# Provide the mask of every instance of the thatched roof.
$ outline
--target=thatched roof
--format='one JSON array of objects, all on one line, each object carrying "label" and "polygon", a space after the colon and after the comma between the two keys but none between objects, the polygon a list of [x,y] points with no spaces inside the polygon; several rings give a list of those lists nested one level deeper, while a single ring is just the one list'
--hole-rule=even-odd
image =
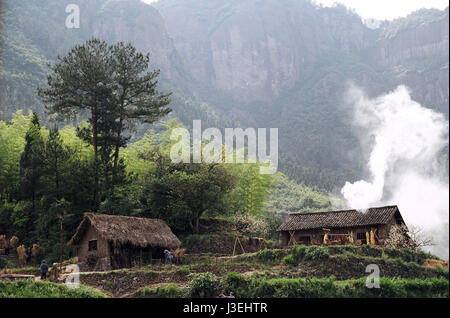
[{"label": "thatched roof", "polygon": [[278,231],[308,230],[326,228],[341,228],[365,226],[387,224],[394,216],[397,213],[396,217],[400,219],[404,223],[399,211],[398,207],[394,205],[395,206],[389,206],[370,208],[366,211],[362,212],[355,210],[348,210],[304,213],[296,213],[290,214],[284,223],[279,227]]},{"label": "thatched roof", "polygon": [[85,213],[84,218],[78,227],[74,235],[67,245],[78,245],[89,225],[95,228],[99,236],[117,246],[128,244],[139,247],[155,246],[167,248],[176,248],[182,245],[165,222],[159,219],[140,218],[136,217],[108,215],[103,214]]}]

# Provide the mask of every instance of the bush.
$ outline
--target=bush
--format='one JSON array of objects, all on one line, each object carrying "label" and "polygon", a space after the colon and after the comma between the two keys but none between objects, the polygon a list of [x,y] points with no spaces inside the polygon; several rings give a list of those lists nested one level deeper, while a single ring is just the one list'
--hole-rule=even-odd
[{"label": "bush", "polygon": [[243,275],[235,272],[230,272],[223,277],[222,281],[222,285],[225,293],[228,294],[232,291],[236,297],[246,297],[246,296],[248,292],[247,290],[249,282]]},{"label": "bush", "polygon": [[391,258],[399,258],[403,260],[405,262],[414,262],[420,265],[424,264],[425,259],[429,258],[430,259],[439,259],[439,258],[429,253],[421,251],[418,252],[413,250],[404,248],[400,249],[391,247],[392,248],[384,248],[384,254]]},{"label": "bush", "polygon": [[444,278],[419,279],[380,278],[380,288],[367,288],[365,278],[362,278],[357,280],[352,280],[346,281],[337,294],[338,297],[380,298],[420,298],[427,297],[434,298],[438,297],[447,298],[449,297],[449,280]]},{"label": "bush", "polygon": [[227,293],[231,291],[238,297],[243,298],[328,298],[342,297],[368,298],[431,297],[448,297],[449,293],[449,284],[448,279],[443,278],[423,279],[380,278],[380,288],[368,288],[366,285],[366,278],[344,281],[336,281],[335,277],[321,278],[285,278],[279,279],[257,278],[245,278],[242,274],[230,273],[223,278],[223,285]]},{"label": "bush", "polygon": [[280,261],[288,252],[287,250],[275,249],[264,249],[264,250],[257,252],[256,255],[257,260],[266,263],[272,263]]},{"label": "bush", "polygon": [[312,260],[312,261],[328,259],[329,257],[329,252],[327,247],[319,246],[315,245],[311,246],[300,245],[295,247],[291,250],[290,254],[283,258],[283,263],[287,265],[297,266],[300,261],[305,260],[305,261]]},{"label": "bush", "polygon": [[382,257],[383,251],[383,249],[376,247],[375,247],[368,245],[362,245],[357,251],[360,255],[364,256],[373,257]]},{"label": "bush", "polygon": [[304,260],[319,260],[328,259],[329,257],[329,252],[327,248],[328,247],[318,246],[312,246],[307,249],[306,250],[304,257]]},{"label": "bush", "polygon": [[0,269],[10,268],[14,267],[14,264],[8,260],[2,257],[0,257]]},{"label": "bush", "polygon": [[241,297],[282,298],[306,298],[329,297],[334,297],[335,295],[336,289],[334,285],[335,277],[331,277],[323,279],[313,278],[312,279],[306,278],[298,278],[266,279],[266,278],[251,280],[251,281],[247,288],[247,292],[244,296],[241,292]]},{"label": "bush", "polygon": [[175,271],[175,275],[184,276],[186,276],[190,274],[190,272],[189,268],[185,267],[181,267],[183,268],[180,268]]},{"label": "bush", "polygon": [[0,281],[0,298],[103,298],[107,297],[105,294],[82,285],[79,288],[71,289],[62,284],[50,283],[52,282],[35,281],[30,279],[11,282],[4,282]]},{"label": "bush", "polygon": [[293,254],[290,254],[283,258],[282,263],[286,265],[296,266],[298,265],[298,261],[294,256]]},{"label": "bush", "polygon": [[217,276],[209,272],[198,274],[193,275],[193,279],[189,282],[190,292],[190,296],[196,298],[196,297],[205,298],[209,298],[217,296],[220,291],[221,286],[220,281]]},{"label": "bush", "polygon": [[166,286],[160,286],[156,288],[152,288],[146,287],[139,289],[136,293],[136,298],[186,298],[190,295],[188,289],[180,287],[175,284],[169,284]]},{"label": "bush", "polygon": [[330,254],[334,255],[341,254],[345,254],[346,252],[355,253],[359,248],[358,246],[352,245],[332,245],[327,247],[329,251]]}]

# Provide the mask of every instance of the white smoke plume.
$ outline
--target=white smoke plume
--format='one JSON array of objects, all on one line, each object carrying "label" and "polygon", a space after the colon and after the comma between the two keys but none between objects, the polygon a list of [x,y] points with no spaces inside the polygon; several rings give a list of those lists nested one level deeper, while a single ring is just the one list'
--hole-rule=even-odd
[{"label": "white smoke plume", "polygon": [[349,206],[355,209],[365,209],[369,207],[394,204],[398,205],[404,219],[408,226],[420,226],[428,236],[432,236],[437,245],[425,248],[444,259],[448,259],[449,251],[449,192],[448,177],[439,163],[443,150],[448,144],[448,123],[443,115],[422,106],[411,99],[409,89],[402,85],[393,91],[373,99],[369,99],[360,88],[353,86],[348,91],[348,102],[353,105],[354,117],[354,123],[361,132],[360,136],[364,148],[371,153],[368,163],[368,168],[371,174],[370,180],[362,180],[352,183],[346,182],[341,191]]}]

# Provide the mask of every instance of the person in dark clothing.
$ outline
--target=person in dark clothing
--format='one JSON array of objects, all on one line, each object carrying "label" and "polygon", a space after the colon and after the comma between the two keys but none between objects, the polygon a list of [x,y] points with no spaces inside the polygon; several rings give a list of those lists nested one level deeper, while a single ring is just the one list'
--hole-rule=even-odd
[{"label": "person in dark clothing", "polygon": [[173,253],[167,250],[164,251],[165,256],[166,264],[172,264],[173,257]]},{"label": "person in dark clothing", "polygon": [[26,263],[29,264],[30,264],[32,257],[32,249],[30,248],[28,248],[26,252]]},{"label": "person in dark clothing", "polygon": [[48,270],[48,266],[45,261],[46,260],[43,260],[41,266],[40,265],[41,276],[41,280],[45,280],[46,278],[46,277]]},{"label": "person in dark clothing", "polygon": [[10,243],[8,239],[7,241],[7,245],[5,249],[5,255],[9,255],[10,253]]}]

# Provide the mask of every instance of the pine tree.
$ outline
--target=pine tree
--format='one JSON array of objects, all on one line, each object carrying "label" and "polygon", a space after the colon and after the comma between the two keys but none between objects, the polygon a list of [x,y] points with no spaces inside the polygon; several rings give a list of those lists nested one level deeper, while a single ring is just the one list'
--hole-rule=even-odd
[{"label": "pine tree", "polygon": [[37,114],[33,113],[29,127],[25,137],[26,142],[25,147],[20,159],[20,186],[21,198],[25,200],[31,200],[32,204],[32,214],[34,215],[36,211],[36,200],[41,188],[40,181],[43,174],[42,156],[41,153],[43,145],[43,140],[41,134],[40,122]]},{"label": "pine tree", "polygon": [[120,113],[119,118],[119,124],[117,128],[117,135],[114,153],[114,164],[113,173],[116,174],[118,164],[120,148],[125,144],[126,140],[123,136],[124,130],[131,128],[133,121],[137,121],[145,123],[152,123],[171,112],[171,109],[166,107],[170,102],[170,94],[164,94],[156,90],[157,78],[159,74],[159,70],[147,72],[149,61],[149,54],[145,55],[136,51],[134,46],[120,42],[112,47],[113,56],[115,63],[115,81],[118,85],[114,95]]},{"label": "pine tree", "polygon": [[102,145],[102,138],[112,134],[108,122],[116,118],[118,113],[114,108],[115,104],[112,101],[114,63],[111,57],[111,51],[106,42],[94,38],[81,45],[76,45],[64,58],[58,57],[59,62],[51,67],[51,72],[47,77],[49,89],[38,89],[39,94],[47,105],[46,107],[50,114],[57,114],[60,119],[74,117],[87,109],[90,114],[90,131],[81,131],[81,135],[87,138],[93,146],[94,152],[94,189],[93,198],[94,206],[98,205],[99,193],[99,149]]},{"label": "pine tree", "polygon": [[50,176],[52,184],[49,188],[54,190],[49,192],[54,192],[56,200],[61,199],[61,187],[62,177],[66,166],[71,154],[71,150],[63,145],[63,142],[58,129],[56,125],[55,127],[50,130],[48,139],[44,143],[42,151],[42,160],[46,175]]}]

